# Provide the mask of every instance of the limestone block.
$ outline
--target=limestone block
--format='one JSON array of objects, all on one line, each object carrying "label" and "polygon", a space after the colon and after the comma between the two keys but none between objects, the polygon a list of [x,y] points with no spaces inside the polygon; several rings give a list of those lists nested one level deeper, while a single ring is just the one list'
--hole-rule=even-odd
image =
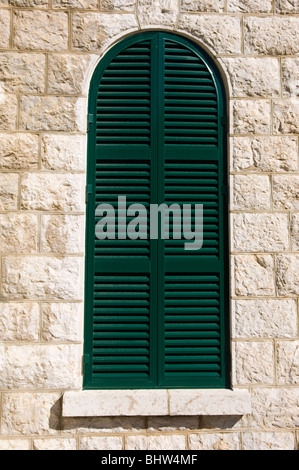
[{"label": "limestone block", "polygon": [[181,0],[181,11],[196,12],[223,12],[225,7],[225,1],[223,0]]},{"label": "limestone block", "polygon": [[81,345],[57,345],[49,344],[43,345],[39,344],[29,345],[10,345],[0,347],[0,385],[2,389],[29,389],[48,388],[52,389],[69,388],[79,388],[81,385],[81,358],[82,356]]},{"label": "limestone block", "polygon": [[271,451],[280,450],[295,450],[294,433],[290,432],[243,432],[243,450],[252,450],[256,451],[261,450],[273,450]]},{"label": "limestone block", "polygon": [[24,96],[21,98],[20,113],[20,127],[22,130],[39,131],[57,131],[84,132],[86,129],[86,102],[84,98],[48,96]]},{"label": "limestone block", "polygon": [[286,55],[291,55],[299,53],[299,17],[287,17],[281,16],[257,17],[249,16],[244,20],[245,36],[244,40],[245,44],[245,53],[250,54]]},{"label": "limestone block", "polygon": [[263,13],[270,13],[272,10],[272,0],[228,0],[228,3],[227,8],[228,12]]},{"label": "limestone block", "polygon": [[9,173],[0,173],[0,210],[16,210],[18,202],[18,184],[19,178],[17,174]]},{"label": "limestone block", "polygon": [[274,97],[280,95],[280,65],[278,59],[274,58],[239,58],[223,58],[222,62],[227,71],[230,81],[232,92],[232,96],[245,97],[251,96],[262,97]]},{"label": "limestone block", "polygon": [[295,337],[297,333],[297,307],[295,299],[250,299],[246,300],[236,300],[234,304],[233,324],[232,333],[233,337],[254,338],[268,338],[283,337],[288,338]]},{"label": "limestone block", "polygon": [[64,258],[60,258],[41,256],[8,256],[3,259],[3,283],[2,285],[3,297],[7,299],[28,299],[57,300],[61,299],[66,300],[82,300],[83,268],[83,259],[74,257]]},{"label": "limestone block", "polygon": [[50,439],[33,439],[33,445],[32,449],[35,450],[40,450],[44,451],[51,450],[62,450],[71,451],[76,450],[76,439],[74,438],[52,438]]},{"label": "limestone block", "polygon": [[0,136],[0,169],[4,170],[9,169],[17,170],[20,169],[28,169],[37,168],[38,164],[38,136],[34,134],[18,133],[20,134],[8,134],[2,133]]},{"label": "limestone block", "polygon": [[147,430],[146,421],[144,417],[140,416],[128,416],[130,417],[123,416],[103,417],[99,416],[93,417],[79,417],[63,417],[62,422],[62,430],[65,432],[75,434],[99,434],[108,435],[127,432],[136,433],[146,432]]},{"label": "limestone block", "polygon": [[[299,96],[299,58],[286,58],[282,60],[282,96],[287,97],[295,96]],[[298,4],[299,6],[299,1]]]},{"label": "limestone block", "polygon": [[84,234],[85,228],[84,226],[85,220],[84,216],[62,215],[47,215],[42,216],[41,233],[41,251],[47,253],[51,252],[64,254],[67,253],[84,253],[85,248],[84,243]]},{"label": "limestone block", "polygon": [[80,450],[123,450],[123,438],[120,436],[90,436],[88,437],[82,437],[80,440]]},{"label": "limestone block", "polygon": [[148,430],[150,431],[167,432],[171,431],[175,432],[176,431],[193,430],[198,429],[198,416],[157,416],[159,417],[151,416],[147,417],[148,426]]},{"label": "limestone block", "polygon": [[271,104],[269,100],[233,100],[232,103],[231,124],[232,128],[232,133],[241,134],[270,134],[271,112]]},{"label": "limestone block", "polygon": [[233,250],[241,252],[268,252],[283,251],[287,250],[289,246],[288,225],[288,215],[279,213],[244,213],[242,214],[233,214]]},{"label": "limestone block", "polygon": [[[48,134],[45,134],[42,136],[41,147],[41,159],[42,165],[45,169],[54,170],[85,170],[86,162],[86,136],[78,135]],[[0,147],[1,149],[1,142]]]},{"label": "limestone block", "polygon": [[0,10],[0,47],[1,49],[10,47],[9,46],[10,34],[10,11],[8,10]]},{"label": "limestone block", "polygon": [[45,88],[45,58],[44,54],[36,53],[24,53],[6,52],[4,53],[0,53],[0,90],[11,92],[39,92],[43,93]]},{"label": "limestone block", "polygon": [[292,251],[299,251],[299,213],[293,213],[291,217],[291,233],[292,247]]},{"label": "limestone block", "polygon": [[157,25],[161,25],[167,26],[174,27],[177,21],[179,13],[179,0],[140,0],[137,4],[137,16],[141,26]]},{"label": "limestone block", "polygon": [[235,295],[242,296],[264,296],[275,295],[274,270],[274,263],[271,255],[238,255],[234,257],[234,265]]},{"label": "limestone block", "polygon": [[213,52],[216,54],[237,54],[241,52],[241,31],[240,18],[224,15],[201,15],[185,14],[181,14],[178,26],[178,30],[190,34],[199,39]]},{"label": "limestone block", "polygon": [[290,387],[286,388],[280,387],[266,387],[264,388],[254,387],[251,392],[252,402],[251,425],[252,429],[282,429],[298,427],[299,421],[299,409],[298,405],[299,399],[299,387]]},{"label": "limestone block", "polygon": [[127,435],[125,438],[125,449],[128,450],[186,450],[186,439],[184,435],[166,435],[160,434],[149,436],[143,435],[133,436]]},{"label": "limestone block", "polygon": [[84,206],[85,175],[81,174],[64,174],[42,173],[27,173],[22,177],[21,184],[21,209],[49,211],[84,211]]},{"label": "limestone block", "polygon": [[3,451],[10,450],[15,451],[22,450],[20,451],[26,450],[30,450],[30,440],[28,439],[0,439],[0,450]]},{"label": "limestone block", "polygon": [[273,129],[275,134],[299,134],[299,101],[293,98],[288,100],[273,100]]},{"label": "limestone block", "polygon": [[279,13],[295,13],[293,14],[299,13],[299,7],[298,0],[275,0],[276,12]]},{"label": "limestone block", "polygon": [[33,302],[1,302],[0,333],[0,341],[37,341],[39,338],[39,334],[40,316],[38,303]]},{"label": "limestone block", "polygon": [[238,137],[231,138],[232,150],[232,166],[233,170],[238,171],[246,170],[247,171],[263,171],[267,172],[280,171],[296,171],[298,167],[297,162],[297,138],[288,136],[270,136],[248,137]]},{"label": "limestone block", "polygon": [[126,14],[90,12],[91,13],[74,13],[73,18],[73,46],[74,50],[99,51],[104,44],[111,38],[113,38],[117,35],[138,30],[138,25],[135,15],[128,13]]},{"label": "limestone block", "polygon": [[0,253],[33,253],[37,251],[38,225],[38,220],[37,216],[32,214],[11,213],[9,214],[0,214]]},{"label": "limestone block", "polygon": [[277,341],[277,379],[279,384],[290,385],[298,385],[299,381],[299,340],[293,341]]},{"label": "limestone block", "polygon": [[60,400],[61,392],[43,393],[30,392],[20,393],[11,393],[3,393],[2,418],[2,435],[22,435],[26,436],[33,434],[56,434],[60,426],[60,415],[61,409]]},{"label": "limestone block", "polygon": [[239,385],[256,384],[274,384],[274,346],[272,341],[243,341],[239,341],[234,344],[235,369],[233,382]]},{"label": "limestone block", "polygon": [[299,254],[290,254],[288,255],[281,255],[277,256],[277,286],[279,295],[299,295]]},{"label": "limestone block", "polygon": [[68,15],[64,12],[48,12],[40,10],[30,11],[14,11],[14,47],[21,50],[31,50],[62,51],[67,49],[68,45]]},{"label": "limestone block", "polygon": [[40,8],[47,8],[49,3],[49,1],[47,0],[9,0],[9,4],[16,7],[34,7],[36,6]]},{"label": "limestone block", "polygon": [[222,450],[220,451],[229,450],[240,450],[240,437],[238,433],[214,433],[213,434],[207,433],[202,433],[190,434],[189,439],[189,446],[190,450]]},{"label": "limestone block", "polygon": [[17,112],[18,103],[17,102],[17,96],[5,94],[0,91],[0,130],[15,130],[16,126]]},{"label": "limestone block", "polygon": [[53,8],[62,8],[91,9],[97,9],[98,7],[98,1],[96,0],[53,0],[52,4]]},{"label": "limestone block", "polygon": [[255,175],[235,175],[233,178],[231,201],[232,199],[232,209],[236,210],[238,209],[243,210],[247,209],[256,210],[270,209],[270,204],[271,190],[269,176],[253,174]]},{"label": "limestone block", "polygon": [[101,0],[101,4],[100,6],[101,10],[108,11],[135,11],[136,0]]},{"label": "limestone block", "polygon": [[273,177],[273,195],[274,207],[277,209],[299,209],[299,175],[278,175]]},{"label": "limestone block", "polygon": [[59,302],[51,303],[42,303],[42,341],[54,342],[59,341],[63,342],[72,341],[82,341],[83,307],[82,303],[71,303]]}]

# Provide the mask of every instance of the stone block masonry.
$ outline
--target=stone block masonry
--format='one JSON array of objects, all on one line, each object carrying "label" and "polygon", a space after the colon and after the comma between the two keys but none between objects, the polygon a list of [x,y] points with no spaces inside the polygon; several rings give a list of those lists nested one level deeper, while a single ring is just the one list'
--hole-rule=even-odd
[{"label": "stone block masonry", "polygon": [[[296,450],[299,444],[298,375],[299,365],[298,306],[299,284],[299,184],[298,151],[299,112],[299,2],[294,0],[6,0],[0,0],[0,377],[0,450],[123,450],[127,449],[176,450]],[[232,388],[239,392],[248,392],[251,397],[251,411],[241,416],[223,414],[221,406],[213,408],[213,413],[196,415],[188,393],[174,392],[179,410],[174,406],[171,413],[167,401],[162,416],[155,416],[156,408],[145,405],[145,416],[62,416],[62,397],[65,392],[80,393],[82,386],[82,376],[85,194],[87,100],[90,80],[96,64],[110,47],[125,36],[150,29],[173,31],[197,41],[218,63],[227,88],[229,124],[228,146],[230,195],[231,326]],[[186,414],[182,414],[184,399]]]}]

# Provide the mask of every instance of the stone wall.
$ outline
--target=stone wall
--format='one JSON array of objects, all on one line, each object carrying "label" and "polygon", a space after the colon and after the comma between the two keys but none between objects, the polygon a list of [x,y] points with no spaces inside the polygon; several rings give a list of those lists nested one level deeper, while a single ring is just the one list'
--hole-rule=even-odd
[{"label": "stone wall", "polygon": [[[296,449],[298,444],[298,316],[299,272],[299,204],[298,141],[299,119],[299,0],[0,0],[0,246],[1,266],[0,289],[1,308],[0,323],[0,449],[259,449]],[[95,65],[106,50],[124,36],[148,28],[176,31],[196,40],[214,56],[222,68],[230,99],[230,176],[231,286],[232,384],[235,389],[248,389],[251,395],[252,413],[244,416],[200,416],[61,418],[61,398],[65,390],[80,390],[82,385],[82,356],[86,140],[86,120],[88,87]]]}]

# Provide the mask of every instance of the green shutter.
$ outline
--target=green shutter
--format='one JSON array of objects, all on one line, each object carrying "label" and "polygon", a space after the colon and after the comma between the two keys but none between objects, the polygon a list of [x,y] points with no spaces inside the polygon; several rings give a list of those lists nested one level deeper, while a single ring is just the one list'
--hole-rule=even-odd
[{"label": "green shutter", "polygon": [[[90,125],[88,143],[87,187],[89,191],[87,209],[86,255],[85,352],[84,388],[224,387],[228,385],[228,362],[227,333],[228,327],[227,298],[228,294],[226,206],[222,189],[226,185],[225,140],[222,119],[225,112],[224,91],[215,66],[197,46],[188,40],[169,33],[149,32],[132,36],[113,47],[97,67],[92,82],[89,99]],[[114,240],[97,240],[95,233],[95,208],[102,203],[110,203],[117,210],[117,199],[119,195],[127,197],[127,204],[142,203],[149,209],[149,204],[174,203],[204,204],[204,246],[198,251],[184,251],[185,240],[118,239]],[[171,225],[171,233],[179,228]]]}]

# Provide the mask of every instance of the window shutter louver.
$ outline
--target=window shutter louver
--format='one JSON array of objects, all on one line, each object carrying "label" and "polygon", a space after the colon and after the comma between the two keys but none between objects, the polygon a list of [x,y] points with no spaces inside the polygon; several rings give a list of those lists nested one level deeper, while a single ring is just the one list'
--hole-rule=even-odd
[{"label": "window shutter louver", "polygon": [[[223,387],[227,386],[227,279],[225,207],[222,189],[225,184],[225,142],[221,120],[225,110],[220,79],[211,68],[208,58],[189,41],[169,33],[148,32],[131,37],[114,47],[101,62],[95,73],[90,91],[89,112],[94,115],[94,122],[89,131],[87,182],[92,188],[88,201],[87,226],[85,352],[87,356],[84,378],[84,388]],[[133,203],[141,203],[149,210],[151,204],[192,204],[191,219],[194,228],[194,204],[203,204],[203,247],[199,250],[185,251],[184,244],[193,240],[172,239],[173,232],[183,229],[175,225],[170,216],[170,240],[149,240],[149,215],[147,219],[147,239],[118,239],[117,213],[117,196],[126,196],[127,207]],[[102,203],[112,204],[116,211],[116,239],[98,240],[95,233],[95,208]],[[127,217],[127,224],[134,217]]]}]

